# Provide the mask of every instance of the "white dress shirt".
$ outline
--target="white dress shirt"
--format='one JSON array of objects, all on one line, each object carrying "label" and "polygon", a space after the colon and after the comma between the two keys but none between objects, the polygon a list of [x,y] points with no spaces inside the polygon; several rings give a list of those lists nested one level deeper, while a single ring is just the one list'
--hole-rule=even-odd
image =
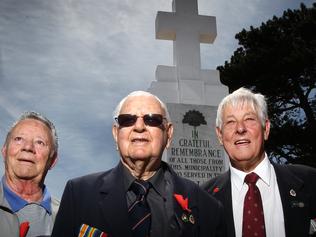
[{"label": "white dress shirt", "polygon": [[[263,204],[264,216],[266,231],[266,237],[285,237],[284,217],[283,212],[282,204],[274,168],[270,162],[266,154],[265,155],[265,159],[251,172],[254,172],[260,177],[256,184],[260,191]],[[234,168],[230,164],[231,176],[232,202],[236,237],[242,237],[242,224],[243,214],[244,198],[248,189],[248,185],[244,182],[244,178],[248,173],[243,172]]]}]

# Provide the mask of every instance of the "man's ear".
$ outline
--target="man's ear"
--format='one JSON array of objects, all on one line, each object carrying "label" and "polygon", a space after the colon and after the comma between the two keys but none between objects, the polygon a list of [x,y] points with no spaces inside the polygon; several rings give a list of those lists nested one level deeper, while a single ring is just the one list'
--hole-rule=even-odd
[{"label": "man's ear", "polygon": [[270,131],[270,121],[267,119],[265,123],[264,134],[264,139],[265,141],[268,140],[269,135]]},{"label": "man's ear", "polygon": [[112,132],[113,138],[117,145],[117,143],[118,137],[117,139],[118,135],[118,128],[119,130],[118,125],[114,124],[113,124],[112,128]]},{"label": "man's ear", "polygon": [[53,156],[54,157],[49,158],[51,159],[51,163],[49,169],[52,169],[56,164],[58,159],[58,155],[56,151]]},{"label": "man's ear", "polygon": [[6,145],[3,145],[2,149],[1,150],[2,155],[3,159],[6,159],[6,148],[7,150]]},{"label": "man's ear", "polygon": [[170,145],[172,141],[173,135],[173,125],[172,123],[168,123],[167,128],[167,142],[166,147],[167,149]]},{"label": "man's ear", "polygon": [[222,136],[222,132],[220,128],[216,127],[216,131],[217,137],[219,141],[220,144],[223,145]]}]

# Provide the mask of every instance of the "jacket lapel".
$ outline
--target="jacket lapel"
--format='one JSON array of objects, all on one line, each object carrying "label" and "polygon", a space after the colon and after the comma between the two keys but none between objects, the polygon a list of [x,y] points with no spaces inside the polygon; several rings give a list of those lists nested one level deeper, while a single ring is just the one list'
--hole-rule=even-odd
[{"label": "jacket lapel", "polygon": [[110,236],[118,236],[131,237],[131,232],[129,226],[126,196],[124,189],[123,178],[123,168],[120,162],[119,165],[115,168],[112,171],[107,177],[103,179],[100,185],[100,194],[99,205],[104,217],[106,223],[108,223]]},{"label": "jacket lapel", "polygon": [[308,197],[301,190],[304,184],[303,181],[296,176],[286,167],[279,165],[274,164],[274,167],[277,179],[283,210],[286,236],[299,236],[294,233],[300,233],[300,228],[297,227],[304,227],[305,225],[308,230],[308,224],[303,221],[307,219]]},{"label": "jacket lapel", "polygon": [[220,176],[222,177],[218,179],[217,179],[213,186],[208,190],[206,190],[210,193],[217,199],[221,202],[224,207],[226,224],[228,228],[227,229],[227,236],[231,237],[235,237],[235,231],[233,215],[232,199],[231,182],[230,174],[230,170],[229,170]]},{"label": "jacket lapel", "polygon": [[[169,228],[168,236],[176,237],[179,236],[183,237],[186,236],[194,236],[194,225],[189,221],[185,221],[184,218],[189,218],[190,214],[193,216],[193,220],[197,215],[197,208],[196,199],[193,193],[189,191],[185,184],[182,179],[181,179],[175,174],[173,170],[169,169],[171,176],[169,180],[173,181],[171,183],[172,190],[170,190],[172,200],[171,202],[173,206],[172,208],[173,212],[170,223]],[[187,214],[186,210],[185,212],[174,196],[174,194],[180,194],[184,198],[188,198],[188,207],[192,212]]]}]

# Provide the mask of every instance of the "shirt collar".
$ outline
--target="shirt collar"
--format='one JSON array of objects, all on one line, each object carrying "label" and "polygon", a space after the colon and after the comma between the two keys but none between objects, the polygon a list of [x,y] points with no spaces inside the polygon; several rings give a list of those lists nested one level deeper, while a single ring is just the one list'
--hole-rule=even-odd
[{"label": "shirt collar", "polygon": [[133,176],[131,174],[127,168],[122,164],[123,174],[124,189],[126,193],[128,191],[131,185],[134,181],[136,178]]},{"label": "shirt collar", "polygon": [[166,198],[165,188],[164,177],[164,172],[162,167],[160,167],[154,175],[155,176],[151,177],[148,181],[152,184],[153,189],[161,196],[164,198]]},{"label": "shirt collar", "polygon": [[[153,188],[158,194],[164,198],[166,198],[165,188],[164,183],[164,171],[162,167],[160,167],[154,175],[146,181],[150,182]],[[136,179],[129,171],[123,164],[124,187],[126,192],[128,191],[131,185]]]},{"label": "shirt collar", "polygon": [[[268,158],[266,152],[263,160],[258,164],[256,168],[252,171],[250,172],[255,172],[265,184],[269,186],[270,184],[271,169],[271,165]],[[241,171],[231,166],[231,164],[230,163],[231,178],[231,182],[236,186],[239,191],[241,190],[244,183],[244,181],[245,177],[248,173]]]},{"label": "shirt collar", "polygon": [[[5,177],[3,175],[2,181],[4,193],[4,196],[7,201],[9,204],[13,212],[17,212],[27,205],[32,203],[30,203],[28,202],[19,196],[10,189],[7,184],[6,181]],[[48,190],[44,184],[43,193],[43,198],[41,202],[36,204],[41,206],[50,214],[52,213],[51,208],[51,196]]]}]

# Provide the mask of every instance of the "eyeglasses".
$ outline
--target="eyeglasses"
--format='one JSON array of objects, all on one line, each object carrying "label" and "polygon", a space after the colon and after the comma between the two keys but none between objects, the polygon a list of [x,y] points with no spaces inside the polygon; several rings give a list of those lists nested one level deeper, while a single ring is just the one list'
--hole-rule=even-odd
[{"label": "eyeglasses", "polygon": [[142,116],[140,116],[129,114],[120,114],[119,116],[115,118],[115,119],[119,125],[119,126],[124,127],[128,127],[133,126],[136,122],[138,118],[142,118],[146,126],[147,125],[153,127],[158,127],[162,125],[163,121],[163,119],[167,119],[160,114],[146,114]]}]

